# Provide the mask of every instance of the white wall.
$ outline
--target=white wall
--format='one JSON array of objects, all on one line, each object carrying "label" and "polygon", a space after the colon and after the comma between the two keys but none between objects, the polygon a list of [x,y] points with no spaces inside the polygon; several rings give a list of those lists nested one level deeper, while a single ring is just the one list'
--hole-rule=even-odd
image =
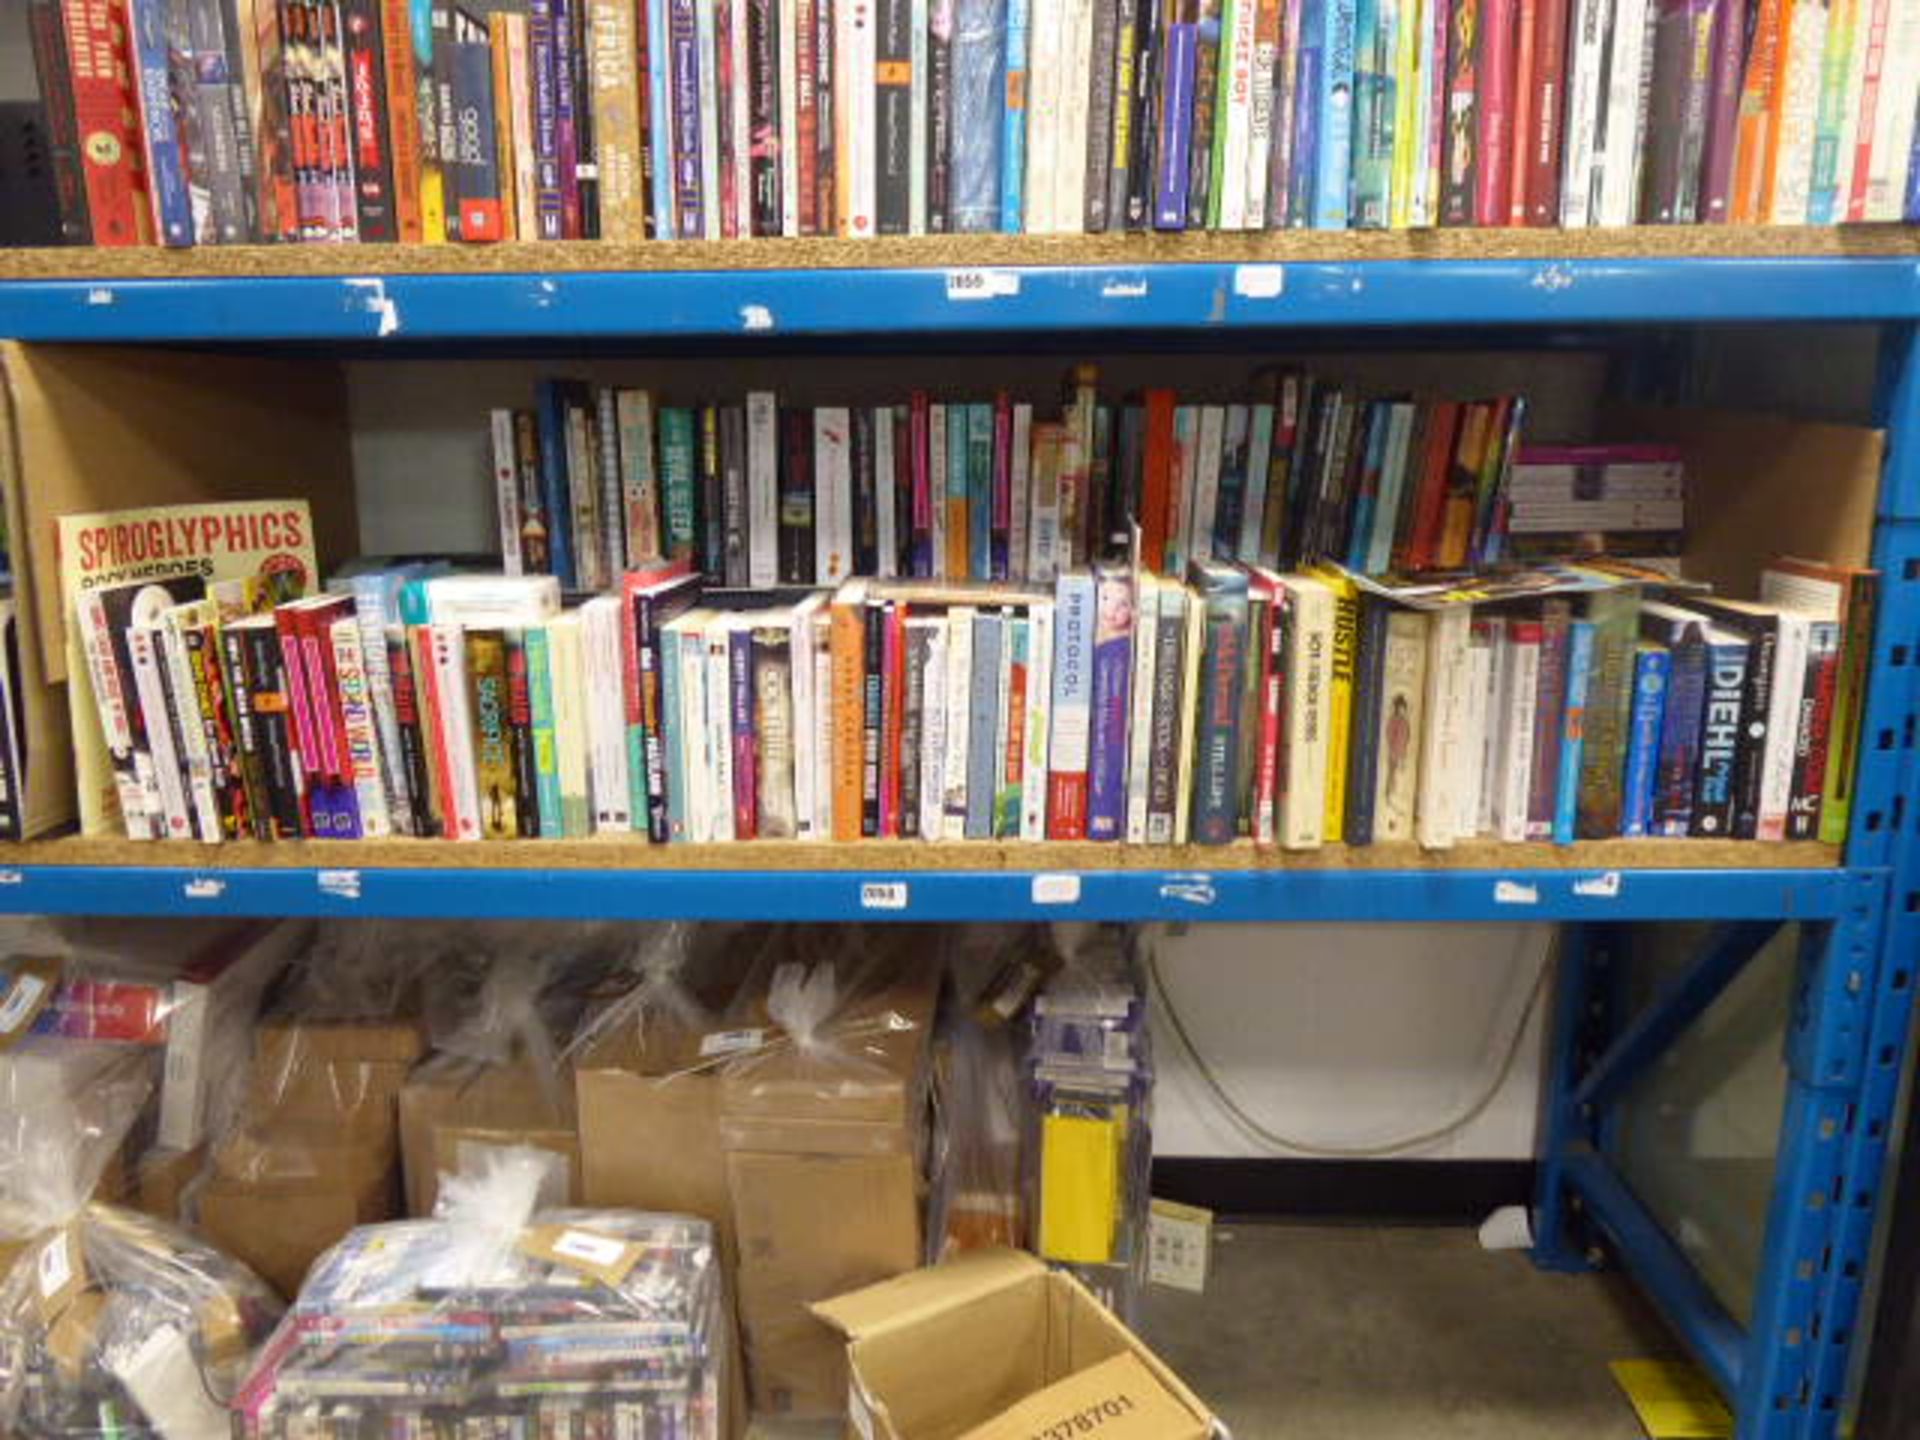
[{"label": "white wall", "polygon": [[[1270,1129],[1323,1146],[1365,1146],[1426,1130],[1455,1116],[1485,1089],[1548,947],[1550,930],[1539,926],[1275,926],[1197,926],[1156,937],[1169,990],[1202,1052],[1237,1101]],[[798,403],[836,403],[904,394],[920,383],[947,394],[982,396],[1002,386],[1038,404],[1052,404],[1068,359],[1032,354],[1014,357],[797,359],[382,361],[348,367],[362,538],[367,550],[496,549],[484,420],[490,406],[529,406],[536,375],[557,374],[652,387],[666,403],[684,403],[768,386]],[[1604,367],[1596,355],[1509,352],[1439,357],[1396,355],[1302,357],[1314,372],[1465,395],[1525,387],[1530,399],[1529,433],[1537,439],[1583,438]],[[1155,1149],[1164,1155],[1241,1156],[1268,1153],[1214,1104],[1162,1025]],[[1424,1158],[1525,1158],[1532,1150],[1544,1004],[1537,1007],[1512,1074],[1485,1113],[1456,1136],[1403,1153]],[[1102,361],[1103,391],[1117,393],[1160,382],[1197,395],[1238,396],[1261,359],[1241,356],[1141,355]]]}]

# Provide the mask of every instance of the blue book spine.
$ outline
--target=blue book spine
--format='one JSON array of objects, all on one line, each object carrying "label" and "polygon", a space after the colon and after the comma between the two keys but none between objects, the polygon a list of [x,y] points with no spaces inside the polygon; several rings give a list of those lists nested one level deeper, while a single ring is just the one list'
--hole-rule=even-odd
[{"label": "blue book spine", "polygon": [[1903,217],[1909,223],[1920,222],[1920,125],[1916,125],[1910,156]]},{"label": "blue book spine", "polygon": [[539,835],[558,839],[564,832],[559,776],[550,650],[547,632],[543,626],[527,626],[522,635],[527,665],[536,780],[536,804],[539,820]]},{"label": "blue book spine", "polygon": [[1378,493],[1382,478],[1385,445],[1391,407],[1384,403],[1375,403],[1368,408],[1367,440],[1362,463],[1361,484],[1355,501],[1346,567],[1367,574],[1369,553],[1372,547],[1373,518],[1378,504]]},{"label": "blue book spine", "polygon": [[1303,0],[1300,9],[1300,30],[1294,90],[1292,151],[1289,157],[1287,211],[1290,226],[1301,229],[1313,223],[1316,187],[1318,147],[1321,135],[1319,95],[1319,79],[1323,66],[1322,16],[1328,0]]},{"label": "blue book spine", "polygon": [[673,155],[672,103],[670,93],[671,68],[668,5],[657,0],[646,6],[647,41],[649,146],[652,158],[652,208],[657,239],[673,239],[677,234],[674,211],[675,178]]},{"label": "blue book spine", "polygon": [[1168,25],[1160,93],[1161,108],[1157,121],[1153,222],[1155,229],[1173,231],[1186,229],[1192,120],[1198,53],[1196,25],[1187,21]]},{"label": "blue book spine", "polygon": [[194,229],[186,166],[173,104],[169,60],[167,0],[132,0],[130,11],[148,177],[158,236],[165,246],[180,247],[193,245]]},{"label": "blue book spine", "polygon": [[968,503],[969,553],[969,577],[976,580],[991,579],[992,523],[992,468],[994,417],[992,404],[976,403],[968,405],[968,438],[966,480]]},{"label": "blue book spine", "polygon": [[567,394],[565,382],[543,379],[537,383],[536,426],[539,440],[541,497],[545,512],[552,569],[563,589],[573,589],[577,584],[573,557],[572,510],[567,461],[566,412]]},{"label": "blue book spine", "polygon": [[1552,841],[1557,844],[1571,844],[1574,838],[1580,776],[1584,747],[1585,711],[1590,690],[1593,654],[1594,627],[1591,621],[1580,620],[1570,623],[1568,641],[1566,695],[1563,717],[1560,767],[1558,773]]},{"label": "blue book spine", "polygon": [[957,0],[952,45],[951,171],[953,228],[958,232],[979,233],[995,231],[1000,227],[1001,146],[1003,127],[1006,0]]},{"label": "blue book spine", "polygon": [[947,573],[947,579],[965,579],[972,574],[971,557],[972,540],[969,478],[967,469],[971,421],[970,411],[965,404],[952,404],[947,407],[947,465],[946,500],[948,507],[948,542],[949,548],[956,544],[952,527],[956,504],[968,508],[968,524],[964,532],[965,548],[969,564],[959,573]]},{"label": "blue book spine", "polygon": [[1671,653],[1663,647],[1640,649],[1636,658],[1625,773],[1622,833],[1627,837],[1647,836],[1652,827],[1656,787],[1659,773],[1659,747],[1663,730],[1672,666]]},{"label": "blue book spine", "polygon": [[998,720],[1000,659],[1005,620],[999,615],[975,615],[974,622],[968,745],[967,792],[964,838],[991,839],[1000,757],[995,742]]},{"label": "blue book spine", "polygon": [[682,735],[681,634],[666,630],[661,637],[661,705],[664,760],[667,777],[667,803],[669,843],[684,843],[687,836],[685,754],[681,742]]},{"label": "blue book spine", "polygon": [[1096,572],[1089,778],[1088,838],[1092,840],[1119,840],[1124,832],[1127,801],[1129,694],[1133,649],[1131,580],[1122,566],[1102,566]]},{"label": "blue book spine", "polygon": [[[1004,92],[1009,101],[1003,105],[1003,128],[1001,152],[1000,229],[1006,233],[1020,233],[1023,228],[1025,159],[1028,108],[1026,102],[1030,0],[1006,0]],[[1010,103],[1018,96],[1019,104]]]},{"label": "blue book spine", "polygon": [[1352,151],[1354,63],[1356,0],[1325,0],[1322,13],[1324,37],[1317,91],[1317,107],[1320,111],[1321,136],[1317,152],[1313,223],[1316,229],[1339,230],[1348,226]]}]

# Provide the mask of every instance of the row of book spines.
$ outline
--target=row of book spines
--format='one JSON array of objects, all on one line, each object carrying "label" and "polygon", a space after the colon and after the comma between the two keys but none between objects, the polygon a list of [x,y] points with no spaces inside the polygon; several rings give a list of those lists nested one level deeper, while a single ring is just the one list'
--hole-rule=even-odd
[{"label": "row of book spines", "polygon": [[493,448],[503,559],[508,572],[557,573],[570,588],[601,589],[626,569],[661,557],[697,558],[706,572],[732,586],[829,583],[855,575],[1042,580],[1125,547],[1124,517],[1139,517],[1141,564],[1179,576],[1193,559],[1223,558],[1287,565],[1332,558],[1357,570],[1456,568],[1500,559],[1507,537],[1506,490],[1525,407],[1515,398],[1469,402],[1368,399],[1288,375],[1274,403],[1178,406],[1169,390],[1117,411],[1078,400],[1061,422],[1035,421],[1029,404],[936,404],[917,394],[909,405],[783,411],[762,391],[741,407],[655,407],[649,394],[549,381],[537,412],[493,412]]}]

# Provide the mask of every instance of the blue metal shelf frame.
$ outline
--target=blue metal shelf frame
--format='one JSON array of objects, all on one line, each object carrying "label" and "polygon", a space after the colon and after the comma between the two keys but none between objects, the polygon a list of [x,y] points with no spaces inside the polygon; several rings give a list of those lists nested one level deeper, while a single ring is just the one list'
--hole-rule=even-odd
[{"label": "blue metal shelf frame", "polygon": [[[1875,543],[1883,596],[1846,870],[1699,872],[1516,871],[915,872],[230,868],[28,865],[0,871],[0,912],[59,913],[661,918],[1485,921],[1519,919],[1565,922],[1543,1130],[1535,1257],[1550,1268],[1585,1269],[1609,1248],[1644,1285],[1735,1405],[1739,1440],[1830,1440],[1843,1402],[1920,962],[1920,755],[1920,265],[1910,258],[1442,260],[818,270],[36,281],[0,283],[0,334],[28,341],[341,344],[358,348],[473,342],[1058,335],[1166,332],[1251,338],[1289,330],[1855,322],[1880,326],[1884,348],[1880,409],[1891,438]],[[1731,1317],[1607,1159],[1628,1080],[1684,1030],[1779,922],[1801,921],[1800,982],[1784,1055],[1789,1080],[1753,1313]],[[1642,1016],[1620,1014],[1619,924],[1670,919],[1722,921],[1684,977]]]}]

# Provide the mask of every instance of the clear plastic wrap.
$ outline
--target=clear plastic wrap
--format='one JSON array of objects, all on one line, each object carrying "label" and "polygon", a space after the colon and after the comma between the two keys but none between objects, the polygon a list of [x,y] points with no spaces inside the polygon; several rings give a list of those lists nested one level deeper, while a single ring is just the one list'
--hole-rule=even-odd
[{"label": "clear plastic wrap", "polygon": [[234,1405],[235,1433],[250,1440],[329,1434],[577,1434],[711,1440],[723,1435],[726,1355],[723,1282],[711,1227],[696,1218],[615,1210],[536,1209],[546,1165],[538,1152],[507,1150],[489,1155],[477,1171],[448,1179],[436,1218],[357,1228],[318,1261],[295,1304],[263,1350]]},{"label": "clear plastic wrap", "polygon": [[17,1258],[0,1281],[0,1433],[56,1437],[156,1437],[160,1440],[220,1440],[228,1431],[224,1405],[243,1372],[246,1355],[279,1317],[278,1301],[246,1268],[165,1223],[108,1205],[87,1203],[151,1096],[156,1062],[141,1046],[28,1038],[0,1057],[0,1247],[19,1246]]}]

